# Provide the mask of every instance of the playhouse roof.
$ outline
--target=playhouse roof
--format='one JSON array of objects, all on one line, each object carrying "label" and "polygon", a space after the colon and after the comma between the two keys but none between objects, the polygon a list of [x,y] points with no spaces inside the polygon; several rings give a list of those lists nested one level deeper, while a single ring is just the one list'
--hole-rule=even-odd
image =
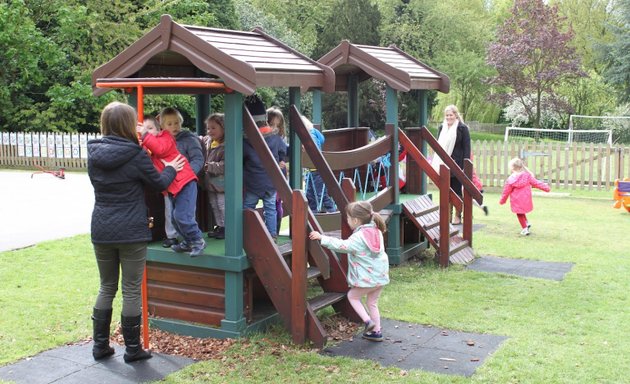
[{"label": "playhouse roof", "polygon": [[109,90],[96,87],[97,82],[109,82],[120,83],[138,81],[159,81],[162,86],[146,88],[144,93],[210,93],[210,89],[203,86],[184,89],[174,86],[176,82],[191,81],[221,82],[228,88],[248,95],[254,93],[257,87],[299,87],[305,90],[312,88],[320,88],[327,92],[333,92],[335,76],[332,69],[307,57],[265,33],[262,29],[257,28],[250,32],[237,31],[203,27],[182,25],[173,21],[170,15],[163,15],[158,25],[111,60],[95,70],[92,76],[93,93],[98,96]]},{"label": "playhouse roof", "polygon": [[356,74],[361,82],[371,77],[384,81],[391,87],[400,91],[408,91],[412,89],[430,90],[434,89],[445,93],[449,93],[450,81],[447,76],[421,62],[393,45],[382,47],[352,44],[345,40],[317,61],[323,64],[332,67],[336,74],[336,90],[347,90],[347,75]]}]

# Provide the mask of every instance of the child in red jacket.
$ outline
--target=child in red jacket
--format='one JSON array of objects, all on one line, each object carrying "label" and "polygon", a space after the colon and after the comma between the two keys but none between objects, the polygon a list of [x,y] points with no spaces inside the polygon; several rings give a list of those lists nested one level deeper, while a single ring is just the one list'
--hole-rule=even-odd
[{"label": "child in red jacket", "polygon": [[516,214],[522,228],[521,235],[526,236],[530,234],[530,229],[531,225],[527,219],[526,214],[533,210],[532,193],[532,187],[540,189],[546,192],[550,192],[550,187],[545,183],[536,179],[532,173],[524,166],[523,161],[519,158],[514,158],[509,163],[509,167],[513,173],[507,179],[504,185],[504,189],[499,204],[503,205],[510,196],[511,211]]},{"label": "child in red jacket", "polygon": [[[196,207],[197,177],[187,160],[183,168],[177,175],[175,179],[163,193],[171,199],[173,206],[172,218],[173,224],[183,241],[178,244],[174,244],[171,248],[177,252],[189,252],[190,256],[195,257],[203,254],[206,244],[202,237],[202,233],[198,226],[195,215]],[[167,130],[161,130],[159,124],[156,119],[150,117],[145,119],[140,129],[142,146],[149,150],[154,165],[160,172],[165,166],[163,161],[169,161],[181,155],[177,148],[175,139]]]}]

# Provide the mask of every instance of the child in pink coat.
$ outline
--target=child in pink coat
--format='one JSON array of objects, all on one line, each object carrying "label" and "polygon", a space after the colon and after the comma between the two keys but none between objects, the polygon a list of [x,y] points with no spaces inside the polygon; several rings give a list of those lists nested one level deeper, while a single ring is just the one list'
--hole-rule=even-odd
[{"label": "child in pink coat", "polygon": [[514,158],[508,163],[512,173],[505,182],[503,192],[499,204],[504,205],[510,196],[511,211],[516,214],[522,228],[521,235],[526,236],[530,234],[530,225],[525,215],[533,210],[532,193],[532,186],[546,192],[550,192],[550,187],[545,183],[536,179],[532,173],[524,166],[523,161],[519,158]]}]

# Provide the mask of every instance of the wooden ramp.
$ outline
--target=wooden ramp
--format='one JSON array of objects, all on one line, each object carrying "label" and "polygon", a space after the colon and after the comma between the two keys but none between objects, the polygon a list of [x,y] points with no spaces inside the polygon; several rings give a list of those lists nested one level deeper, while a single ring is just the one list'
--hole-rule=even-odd
[{"label": "wooden ramp", "polygon": [[[434,203],[427,195],[402,203],[404,213],[425,236],[438,253],[438,257],[442,256],[439,253],[441,241],[440,236],[440,215],[439,206]],[[474,260],[474,253],[467,240],[464,240],[460,233],[459,229],[449,224],[448,255],[449,262],[453,264],[468,264]]]}]

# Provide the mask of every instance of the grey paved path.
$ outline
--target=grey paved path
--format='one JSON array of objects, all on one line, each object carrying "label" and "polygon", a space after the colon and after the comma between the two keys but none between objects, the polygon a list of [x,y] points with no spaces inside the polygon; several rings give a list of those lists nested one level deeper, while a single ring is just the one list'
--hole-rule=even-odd
[{"label": "grey paved path", "polygon": [[383,342],[374,342],[362,339],[359,333],[352,341],[345,341],[337,345],[324,349],[322,353],[331,356],[345,356],[353,358],[373,360],[384,366],[395,366],[402,369],[419,369],[438,373],[471,376],[487,357],[495,351],[506,338],[502,336],[461,332],[443,329],[388,319],[382,319],[383,334],[384,338]]},{"label": "grey paved path", "polygon": [[7,366],[0,367],[0,379],[14,382],[18,384],[93,384],[102,383],[129,384],[160,380],[169,374],[194,362],[194,360],[182,357],[157,354],[153,354],[153,358],[128,364],[123,361],[124,347],[112,345],[117,350],[113,357],[95,362],[91,355],[92,342],[88,344],[68,346],[43,352],[35,356]]},{"label": "grey paved path", "polygon": [[521,259],[514,259],[489,256],[484,256],[476,259],[467,266],[468,269],[485,272],[503,273],[526,277],[530,277],[560,281],[563,280],[566,273],[570,272],[574,263],[564,262],[552,262]]},{"label": "grey paved path", "polygon": [[94,200],[93,189],[86,172],[66,172],[66,179],[60,179],[49,174],[36,174],[31,178],[32,172],[22,171],[0,170],[0,252],[31,246],[39,242],[67,237],[90,232],[90,223]]}]

